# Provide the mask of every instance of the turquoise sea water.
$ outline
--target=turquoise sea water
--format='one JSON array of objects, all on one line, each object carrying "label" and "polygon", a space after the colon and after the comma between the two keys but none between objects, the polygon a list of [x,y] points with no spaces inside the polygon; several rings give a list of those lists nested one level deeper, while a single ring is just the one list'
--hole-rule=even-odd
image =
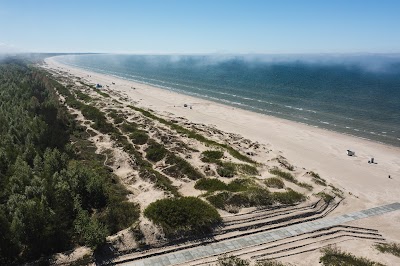
[{"label": "turquoise sea water", "polygon": [[400,55],[362,55],[340,56],[327,55],[315,56],[275,56],[257,55],[235,56],[227,55],[185,56],[163,55],[116,55],[99,54],[95,55],[73,55],[56,57],[59,62],[97,72],[111,75],[219,102],[241,108],[356,136],[400,147]]}]

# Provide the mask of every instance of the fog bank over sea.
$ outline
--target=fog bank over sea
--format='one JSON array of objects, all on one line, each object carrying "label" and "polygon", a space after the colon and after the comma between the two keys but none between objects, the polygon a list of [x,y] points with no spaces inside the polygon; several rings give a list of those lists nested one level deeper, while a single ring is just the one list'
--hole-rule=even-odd
[{"label": "fog bank over sea", "polygon": [[131,80],[178,92],[219,102],[245,109],[278,117],[381,142],[391,145],[400,146],[400,55],[269,55],[118,55],[97,54],[93,55],[71,55],[55,57],[57,61],[69,65]]}]

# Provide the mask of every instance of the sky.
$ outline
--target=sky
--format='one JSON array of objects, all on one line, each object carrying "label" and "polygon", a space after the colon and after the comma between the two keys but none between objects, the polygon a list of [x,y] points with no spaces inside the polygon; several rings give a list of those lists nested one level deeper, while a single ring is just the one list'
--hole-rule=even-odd
[{"label": "sky", "polygon": [[164,54],[174,53],[195,54],[210,53],[279,54],[328,53],[400,53],[400,0],[394,0],[253,0],[150,0],[136,1],[70,0],[66,1],[44,0],[0,0],[0,53],[27,52],[90,52]]}]

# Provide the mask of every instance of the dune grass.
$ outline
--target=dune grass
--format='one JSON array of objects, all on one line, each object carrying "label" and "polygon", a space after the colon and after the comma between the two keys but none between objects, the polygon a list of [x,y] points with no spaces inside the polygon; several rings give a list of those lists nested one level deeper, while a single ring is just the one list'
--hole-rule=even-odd
[{"label": "dune grass", "polygon": [[297,184],[298,182],[292,174],[281,170],[275,167],[275,168],[270,169],[269,172],[274,175],[278,176],[290,182]]},{"label": "dune grass", "polygon": [[372,261],[366,258],[361,257],[357,257],[354,255],[350,253],[342,251],[338,247],[334,246],[329,246],[325,248],[320,251],[324,254],[323,255],[320,259],[320,263],[324,266],[337,266],[341,265],[352,266],[383,266],[384,264]]},{"label": "dune grass", "polygon": [[305,195],[288,188],[285,192],[274,192],[272,193],[267,189],[260,187],[255,186],[251,186],[244,191],[237,192],[227,191],[220,192],[206,197],[209,202],[217,208],[221,209],[228,210],[232,207],[240,208],[243,207],[253,207],[270,206],[277,203],[281,204],[290,205],[304,201],[306,199]]},{"label": "dune grass", "polygon": [[203,178],[199,180],[195,184],[194,188],[201,190],[205,190],[209,192],[220,191],[227,190],[225,191],[236,192],[245,191],[250,187],[254,186],[255,185],[253,181],[249,179],[242,178],[236,179],[227,184],[217,179],[211,178]]},{"label": "dune grass", "polygon": [[323,186],[327,186],[327,183],[325,179],[321,178],[319,174],[312,171],[310,171],[309,174],[313,177],[312,180],[315,184]]},{"label": "dune grass", "polygon": [[395,256],[400,257],[400,244],[394,243],[378,243],[380,244],[376,244],[375,247],[376,249],[383,253],[389,253]]},{"label": "dune grass", "polygon": [[207,138],[193,130],[188,129],[184,127],[155,115],[149,111],[130,105],[128,107],[143,114],[145,116],[155,120],[163,124],[168,126],[179,133],[187,135],[187,137],[197,140],[207,145],[219,147],[224,149],[230,153],[234,157],[244,162],[255,164],[257,163],[250,158],[242,154],[230,146],[226,144],[219,143],[213,140]]},{"label": "dune grass", "polygon": [[328,203],[334,199],[334,196],[331,195],[327,193],[323,192],[320,192],[315,195],[321,198],[327,203]]},{"label": "dune grass", "polygon": [[314,190],[313,189],[313,186],[311,184],[304,182],[298,182],[297,185],[306,189],[310,191]]},{"label": "dune grass", "polygon": [[221,151],[212,150],[208,150],[201,153],[201,161],[208,163],[215,163],[220,159],[223,157],[224,153]]},{"label": "dune grass", "polygon": [[277,177],[273,177],[266,179],[264,182],[267,187],[280,189],[284,188],[285,185],[282,179]]}]

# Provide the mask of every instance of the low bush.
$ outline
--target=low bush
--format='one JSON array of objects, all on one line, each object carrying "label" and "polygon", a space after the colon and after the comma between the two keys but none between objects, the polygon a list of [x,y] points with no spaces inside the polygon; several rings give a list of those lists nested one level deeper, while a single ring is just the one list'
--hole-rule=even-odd
[{"label": "low bush", "polygon": [[273,177],[272,177],[267,179],[266,178],[265,182],[264,182],[267,187],[280,189],[284,188],[285,185],[282,179],[281,178]]},{"label": "low bush", "polygon": [[273,197],[274,201],[278,202],[282,204],[294,204],[300,202],[305,201],[306,198],[305,195],[304,195],[289,188],[287,188],[287,191],[283,192],[275,192],[273,193]]},{"label": "low bush", "polygon": [[252,165],[246,164],[236,164],[236,170],[240,173],[247,175],[258,175],[259,173],[256,167]]},{"label": "low bush", "polygon": [[222,177],[232,177],[236,174],[236,170],[234,165],[229,163],[225,163],[220,166],[217,167],[217,173]]},{"label": "low bush", "polygon": [[167,237],[176,237],[209,233],[219,224],[223,221],[222,220],[217,210],[210,205],[198,198],[192,197],[183,197],[177,198],[162,199],[152,203],[144,210],[144,215],[155,223],[161,226]]},{"label": "low bush", "polygon": [[203,178],[204,176],[189,163],[189,162],[182,158],[170,152],[169,153],[166,159],[166,163],[170,165],[172,165],[163,171],[169,174],[169,175],[177,177],[181,177],[185,176],[190,179],[193,180],[197,180]]},{"label": "low bush", "polygon": [[78,90],[75,90],[75,95],[76,93],[77,98],[87,103],[91,102],[92,100],[92,98],[88,95]]},{"label": "low bush", "polygon": [[247,260],[245,260],[235,256],[229,256],[225,255],[223,256],[218,258],[218,262],[217,266],[249,266],[250,264],[251,263]]},{"label": "low bush", "polygon": [[120,202],[115,202],[111,204],[107,209],[104,217],[102,217],[101,221],[104,221],[105,224],[108,224],[108,228],[111,234],[114,234],[121,230],[131,226],[134,221],[137,221],[140,215],[140,210],[139,205],[131,202],[125,201]]},{"label": "low bush", "polygon": [[255,185],[254,181],[248,178],[239,178],[230,182],[227,186],[227,190],[234,192],[246,191],[247,190],[251,187],[255,186]]},{"label": "low bush", "polygon": [[336,266],[340,265],[353,266],[383,266],[383,264],[369,260],[365,258],[361,257],[357,257],[354,255],[350,253],[342,251],[338,248],[335,246],[329,246],[321,250],[323,254],[323,255],[320,259],[320,263],[325,266]]},{"label": "low bush", "polygon": [[150,141],[152,142],[148,144],[150,145],[145,149],[147,159],[153,162],[157,162],[163,159],[167,153],[167,150],[162,146],[164,145],[159,144],[154,141]]},{"label": "low bush", "polygon": [[202,157],[201,156],[201,161],[208,163],[213,163],[222,158],[224,154],[222,151],[210,150],[208,150],[201,153]]},{"label": "low bush", "polygon": [[254,185],[254,182],[253,182],[249,179],[242,178],[233,180],[228,184],[225,183],[217,179],[205,178],[201,178],[203,179],[198,180],[195,185],[195,188],[201,190],[205,190],[209,192],[219,191],[226,190],[232,192],[236,192],[245,191],[250,187]]},{"label": "low bush", "polygon": [[211,192],[217,191],[220,190],[227,190],[227,185],[223,182],[217,179],[205,178],[201,178],[203,179],[198,180],[195,185],[194,188],[200,190],[205,190]]},{"label": "low bush", "polygon": [[227,192],[221,192],[217,194],[206,197],[207,200],[216,207],[222,209],[226,209],[230,206],[239,207],[250,207],[265,206],[269,206],[274,203],[272,195],[268,190],[262,188],[255,187],[245,190],[247,191],[237,193]]},{"label": "low bush", "polygon": [[149,138],[149,137],[146,132],[145,132],[141,130],[137,130],[135,131],[129,135],[129,137],[132,141],[134,144],[141,145],[146,144]]}]

